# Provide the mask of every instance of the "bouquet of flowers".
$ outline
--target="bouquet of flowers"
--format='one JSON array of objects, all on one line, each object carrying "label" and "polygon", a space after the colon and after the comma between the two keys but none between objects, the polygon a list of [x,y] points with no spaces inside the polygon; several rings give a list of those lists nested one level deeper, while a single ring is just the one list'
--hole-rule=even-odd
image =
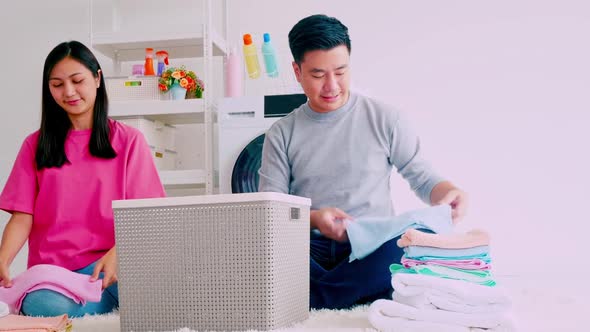
[{"label": "bouquet of flowers", "polygon": [[202,94],[204,90],[204,82],[196,76],[196,74],[192,71],[188,70],[183,66],[177,68],[173,67],[169,67],[164,71],[159,79],[159,84],[158,84],[160,91],[165,92],[169,91],[172,86],[176,84],[186,89],[188,94],[195,94],[198,98],[202,97]]}]

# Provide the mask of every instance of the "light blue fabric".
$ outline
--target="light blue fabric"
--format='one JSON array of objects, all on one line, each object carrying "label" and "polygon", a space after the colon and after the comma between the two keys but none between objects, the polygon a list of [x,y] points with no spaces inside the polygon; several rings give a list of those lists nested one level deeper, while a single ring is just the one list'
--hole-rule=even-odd
[{"label": "light blue fabric", "polygon": [[361,259],[369,255],[384,243],[404,233],[407,229],[414,228],[425,228],[440,234],[451,233],[453,225],[452,223],[451,208],[449,205],[441,205],[407,212],[398,216],[377,218],[360,218],[348,223],[347,232],[352,251],[348,261],[352,262],[356,259]]},{"label": "light blue fabric", "polygon": [[489,246],[486,245],[482,246],[478,246],[469,248],[459,249],[452,249],[440,248],[424,246],[409,246],[403,249],[407,258],[414,259],[418,259],[424,256],[429,257],[437,257],[435,259],[443,259],[447,258],[458,259],[465,259],[480,258],[480,255],[487,255],[489,252]]},{"label": "light blue fabric", "polygon": [[346,104],[336,110],[324,113],[315,112],[306,103],[273,124],[266,134],[259,176],[259,191],[281,192],[311,198],[313,210],[329,207],[337,207],[355,218],[391,216],[395,215],[390,193],[390,177],[392,170],[397,170],[409,184],[416,195],[429,205],[432,188],[443,180],[424,158],[419,138],[414,132],[403,113],[385,104],[352,92]]}]

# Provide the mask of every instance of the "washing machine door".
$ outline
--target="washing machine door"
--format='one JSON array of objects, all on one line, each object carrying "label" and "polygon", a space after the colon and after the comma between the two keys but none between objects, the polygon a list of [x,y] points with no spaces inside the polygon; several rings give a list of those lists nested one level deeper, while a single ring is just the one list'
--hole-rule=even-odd
[{"label": "washing machine door", "polygon": [[262,153],[263,145],[265,137],[265,134],[261,134],[246,145],[239,155],[234,165],[231,178],[231,183],[232,193],[238,193],[257,192],[258,190],[259,176],[258,171],[261,165]]}]

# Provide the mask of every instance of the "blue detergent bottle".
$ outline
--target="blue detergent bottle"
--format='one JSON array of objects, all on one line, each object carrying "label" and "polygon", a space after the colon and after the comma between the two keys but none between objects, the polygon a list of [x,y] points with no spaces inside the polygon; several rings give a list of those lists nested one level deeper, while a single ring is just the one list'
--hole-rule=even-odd
[{"label": "blue detergent bottle", "polygon": [[264,41],[261,48],[264,60],[266,72],[269,77],[277,77],[279,73],[278,71],[276,55],[275,49],[271,43],[269,33],[263,33],[263,39]]}]

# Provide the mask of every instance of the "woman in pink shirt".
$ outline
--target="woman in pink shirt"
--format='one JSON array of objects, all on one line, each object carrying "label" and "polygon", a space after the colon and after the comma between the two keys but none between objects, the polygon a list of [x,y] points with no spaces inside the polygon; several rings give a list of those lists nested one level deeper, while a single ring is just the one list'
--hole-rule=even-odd
[{"label": "woman in pink shirt", "polygon": [[139,131],[108,118],[108,100],[102,71],[96,58],[87,47],[76,41],[60,43],[47,56],[44,67],[42,93],[42,113],[40,129],[26,138],[19,152],[10,175],[0,196],[0,209],[13,214],[5,228],[0,247],[0,286],[12,287],[9,265],[27,240],[29,245],[28,268],[42,263],[56,265],[76,272],[90,275],[89,280],[102,279],[103,294],[101,301],[82,305],[59,293],[45,289],[32,292],[25,297],[21,310],[25,315],[52,316],[66,313],[71,316],[109,312],[118,305],[115,237],[111,200],[163,197],[165,193],[153,161],[149,147]]}]

